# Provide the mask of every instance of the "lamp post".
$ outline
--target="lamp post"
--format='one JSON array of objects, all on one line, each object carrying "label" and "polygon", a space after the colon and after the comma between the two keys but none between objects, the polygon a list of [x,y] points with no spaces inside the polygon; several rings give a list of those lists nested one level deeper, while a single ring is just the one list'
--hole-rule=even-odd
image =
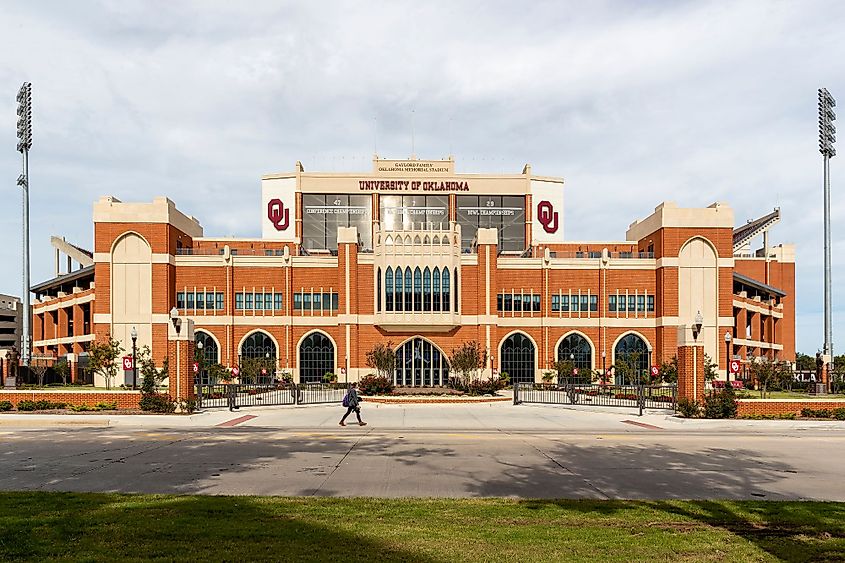
[{"label": "lamp post", "polygon": [[696,341],[702,329],[704,320],[700,310],[696,314],[692,328],[694,340]]},{"label": "lamp post", "polygon": [[569,358],[572,366],[571,377],[575,378],[575,373],[574,354],[572,353],[571,352]]},{"label": "lamp post", "polygon": [[824,348],[823,352],[825,364],[831,362],[833,357],[832,340],[831,285],[831,235],[830,212],[830,190],[829,159],[835,156],[836,152],[833,146],[835,139],[835,127],[832,122],[837,118],[832,108],[836,105],[835,100],[826,88],[820,88],[818,92],[819,122],[819,149],[823,157],[824,183]]},{"label": "lamp post", "polygon": [[200,384],[202,384],[203,360],[203,352],[202,354],[203,346],[203,341],[196,341],[197,357],[197,361],[198,367],[197,374]]},{"label": "lamp post", "polygon": [[32,144],[32,131],[31,112],[32,108],[31,95],[31,83],[25,82],[20,88],[16,99],[18,103],[17,113],[18,117],[17,126],[17,149],[22,155],[22,172],[18,178],[17,183],[22,189],[23,195],[22,216],[22,232],[23,254],[22,262],[23,292],[22,336],[21,343],[21,353],[24,366],[30,366],[31,350],[31,323],[30,300],[30,253],[29,230],[29,187],[28,154]]},{"label": "lamp post", "polygon": [[603,350],[601,355],[602,359],[602,366],[603,376],[606,376],[606,351]]},{"label": "lamp post", "polygon": [[730,380],[730,364],[731,360],[730,347],[732,340],[732,336],[729,330],[725,332],[724,338],[726,346],[726,381],[729,382]]},{"label": "lamp post", "polygon": [[648,363],[648,376],[650,379],[651,375],[652,357],[653,349],[652,345],[650,343],[647,345]]},{"label": "lamp post", "polygon": [[132,356],[133,378],[133,390],[137,389],[137,346],[136,348],[138,334],[135,326],[133,326],[130,334],[132,342]]}]

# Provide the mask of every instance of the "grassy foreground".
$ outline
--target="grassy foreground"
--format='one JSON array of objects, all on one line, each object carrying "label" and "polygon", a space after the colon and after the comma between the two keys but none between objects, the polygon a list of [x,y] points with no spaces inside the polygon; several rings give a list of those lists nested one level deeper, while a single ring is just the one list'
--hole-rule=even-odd
[{"label": "grassy foreground", "polygon": [[209,561],[273,560],[278,561],[652,561],[839,561],[845,559],[845,503],[682,501],[523,501],[496,499],[464,500],[410,500],[179,496],[52,493],[0,493],[0,560],[29,559],[77,560],[150,559]]}]

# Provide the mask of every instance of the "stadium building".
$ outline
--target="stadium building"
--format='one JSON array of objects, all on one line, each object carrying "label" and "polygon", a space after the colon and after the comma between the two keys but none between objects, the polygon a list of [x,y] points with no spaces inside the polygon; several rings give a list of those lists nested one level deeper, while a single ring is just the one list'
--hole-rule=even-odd
[{"label": "stadium building", "polygon": [[[139,203],[104,197],[93,205],[94,237],[92,252],[55,237],[57,276],[34,287],[33,336],[35,353],[69,358],[74,378],[81,379],[90,342],[112,335],[129,351],[134,327],[139,347],[149,345],[159,362],[166,357],[171,310],[192,321],[205,361],[234,368],[249,358],[263,358],[298,382],[320,381],[327,372],[337,374],[340,381],[354,380],[372,371],[366,365],[366,354],[376,343],[391,341],[397,349],[396,385],[435,386],[447,383],[450,352],[462,342],[475,340],[488,350],[487,374],[507,372],[513,381],[538,381],[557,359],[572,359],[580,369],[609,369],[619,359],[634,360],[640,370],[676,355],[679,328],[701,319],[700,341],[724,379],[728,357],[746,363],[759,356],[795,361],[794,246],[769,244],[768,230],[780,219],[779,210],[737,227],[734,210],[722,202],[703,208],[683,208],[670,201],[659,204],[651,215],[629,224],[624,241],[570,242],[564,236],[564,179],[535,175],[529,164],[518,174],[457,174],[453,160],[386,160],[375,157],[371,173],[306,172],[299,162],[292,172],[263,176],[260,213],[261,239],[207,237],[198,219],[182,213],[167,197]],[[67,272],[59,272],[60,253],[68,256]],[[762,236],[762,247],[752,250],[751,243]]]}]

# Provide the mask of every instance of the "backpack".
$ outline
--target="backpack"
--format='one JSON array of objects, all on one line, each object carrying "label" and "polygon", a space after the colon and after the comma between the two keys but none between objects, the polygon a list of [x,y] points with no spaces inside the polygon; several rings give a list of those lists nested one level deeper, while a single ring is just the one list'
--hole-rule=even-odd
[{"label": "backpack", "polygon": [[348,408],[350,405],[350,393],[348,390],[342,401],[342,406]]}]

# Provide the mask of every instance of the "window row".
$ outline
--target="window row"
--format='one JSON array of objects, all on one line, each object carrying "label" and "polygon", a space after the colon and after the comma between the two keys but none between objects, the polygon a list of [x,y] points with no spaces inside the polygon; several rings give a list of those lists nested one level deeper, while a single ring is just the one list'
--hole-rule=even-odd
[{"label": "window row", "polygon": [[271,292],[239,292],[235,294],[235,310],[282,310],[284,307],[283,294]]},{"label": "window row", "polygon": [[560,294],[551,296],[551,310],[554,312],[598,312],[598,296],[589,294],[575,295],[563,295]]},{"label": "window row", "polygon": [[[448,267],[422,268],[416,267],[413,271],[409,266],[404,269],[388,267],[384,275],[384,310],[388,312],[448,312],[453,309],[458,313],[458,273],[456,268],[452,277]],[[380,312],[382,308],[382,278],[381,269],[377,270],[377,295],[376,310]]]},{"label": "window row", "polygon": [[321,292],[301,291],[294,294],[293,309],[299,311],[335,311],[339,309],[339,294],[335,292]]},{"label": "window row", "polygon": [[192,292],[177,292],[176,297],[176,305],[177,309],[192,309],[223,310],[225,306],[224,293],[219,292],[190,291]]},{"label": "window row", "polygon": [[608,311],[613,312],[654,312],[654,295],[610,295],[608,298]]},{"label": "window row", "polygon": [[541,308],[541,296],[537,294],[512,293],[501,293],[497,295],[497,310],[501,312],[540,312]]}]

